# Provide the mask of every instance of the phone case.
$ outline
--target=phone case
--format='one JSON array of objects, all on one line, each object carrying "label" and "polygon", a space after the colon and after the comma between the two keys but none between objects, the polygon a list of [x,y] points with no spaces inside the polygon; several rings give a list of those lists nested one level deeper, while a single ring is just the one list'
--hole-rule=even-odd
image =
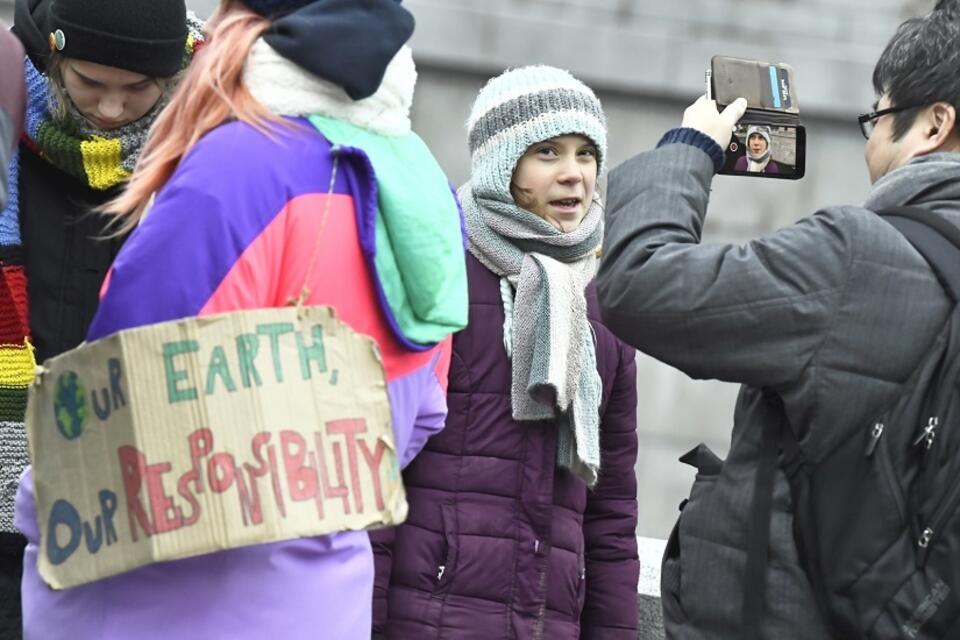
[{"label": "phone case", "polygon": [[[729,104],[740,96],[748,100],[748,109],[796,116],[799,112],[795,89],[793,68],[783,63],[775,64],[726,56],[714,56],[711,61],[714,98],[721,107]],[[795,117],[784,120],[796,121]]]}]

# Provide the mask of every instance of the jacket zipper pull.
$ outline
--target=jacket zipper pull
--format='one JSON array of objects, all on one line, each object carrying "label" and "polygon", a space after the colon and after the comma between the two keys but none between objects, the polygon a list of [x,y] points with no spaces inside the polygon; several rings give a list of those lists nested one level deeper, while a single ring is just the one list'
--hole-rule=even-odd
[{"label": "jacket zipper pull", "polygon": [[865,452],[865,456],[869,458],[873,455],[885,428],[885,424],[877,422],[879,423],[874,424],[872,428]]},{"label": "jacket zipper pull", "polygon": [[936,429],[939,423],[938,417],[934,416],[929,418],[927,425],[913,443],[914,446],[918,446],[924,443],[926,451],[932,448],[936,435]]},{"label": "jacket zipper pull", "polygon": [[920,551],[920,559],[921,565],[925,564],[930,550],[929,548],[935,533],[933,529],[927,526],[923,531],[917,543]]},{"label": "jacket zipper pull", "polygon": [[438,582],[443,579],[442,578],[445,571],[445,565],[439,565],[438,568],[437,580]]}]

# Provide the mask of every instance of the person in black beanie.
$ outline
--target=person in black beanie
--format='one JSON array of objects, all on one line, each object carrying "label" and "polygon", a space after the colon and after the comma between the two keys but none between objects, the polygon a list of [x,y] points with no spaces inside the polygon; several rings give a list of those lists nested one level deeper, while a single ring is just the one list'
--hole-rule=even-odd
[{"label": "person in black beanie", "polygon": [[25,129],[5,174],[9,192],[0,214],[0,384],[0,640],[21,638],[20,582],[25,540],[12,521],[17,481],[28,461],[23,421],[27,392],[36,364],[80,344],[97,307],[99,290],[122,239],[104,240],[104,220],[90,212],[117,195],[136,164],[147,133],[202,35],[202,23],[188,16],[184,0],[16,0],[14,30],[28,56],[19,63],[27,87]]}]

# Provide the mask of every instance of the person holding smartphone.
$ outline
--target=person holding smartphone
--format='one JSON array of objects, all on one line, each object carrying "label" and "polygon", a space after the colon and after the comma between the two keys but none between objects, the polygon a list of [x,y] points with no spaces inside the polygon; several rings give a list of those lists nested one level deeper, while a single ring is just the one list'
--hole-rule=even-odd
[{"label": "person holding smartphone", "polygon": [[[724,162],[724,150],[747,105],[739,98],[719,113],[714,101],[701,97],[684,112],[681,126],[665,133],[656,149],[638,155],[612,171],[608,188],[608,225],[597,283],[603,318],[614,333],[639,349],[697,379],[711,378],[743,384],[735,412],[730,453],[725,463],[701,448],[686,458],[700,470],[669,544],[663,567],[662,595],[667,636],[686,640],[813,639],[854,636],[832,629],[820,604],[829,595],[816,590],[807,570],[812,564],[795,539],[794,498],[785,470],[777,465],[779,441],[769,439],[771,430],[788,426],[801,453],[839,437],[865,438],[874,426],[872,415],[896,400],[955,306],[929,265],[900,232],[875,212],[905,205],[921,209],[951,228],[960,226],[960,15],[955,2],[941,2],[938,11],[902,23],[878,60],[872,77],[877,101],[858,121],[866,139],[865,160],[873,186],[862,206],[827,206],[794,224],[743,245],[701,242],[713,178]],[[751,519],[760,468],[770,469],[769,517],[758,524]],[[937,608],[957,612],[935,593],[905,629],[917,629],[934,616]],[[843,561],[842,539],[821,541],[833,562]],[[759,577],[760,589],[753,589],[747,573]],[[864,457],[862,440],[856,440],[858,460]],[[759,538],[762,556],[749,553]]]}]

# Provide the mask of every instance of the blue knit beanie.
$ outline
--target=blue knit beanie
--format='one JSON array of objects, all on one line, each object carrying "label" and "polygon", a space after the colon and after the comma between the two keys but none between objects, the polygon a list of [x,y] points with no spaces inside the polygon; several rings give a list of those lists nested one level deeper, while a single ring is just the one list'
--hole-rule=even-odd
[{"label": "blue knit beanie", "polygon": [[607,134],[605,116],[598,98],[590,88],[566,71],[548,66],[529,66],[510,70],[490,80],[480,92],[473,106],[467,125],[472,162],[471,181],[475,190],[486,193],[496,193],[509,198],[512,175],[520,158],[532,144],[562,135],[579,134],[591,140],[597,147],[598,176],[602,171],[607,151]]}]

